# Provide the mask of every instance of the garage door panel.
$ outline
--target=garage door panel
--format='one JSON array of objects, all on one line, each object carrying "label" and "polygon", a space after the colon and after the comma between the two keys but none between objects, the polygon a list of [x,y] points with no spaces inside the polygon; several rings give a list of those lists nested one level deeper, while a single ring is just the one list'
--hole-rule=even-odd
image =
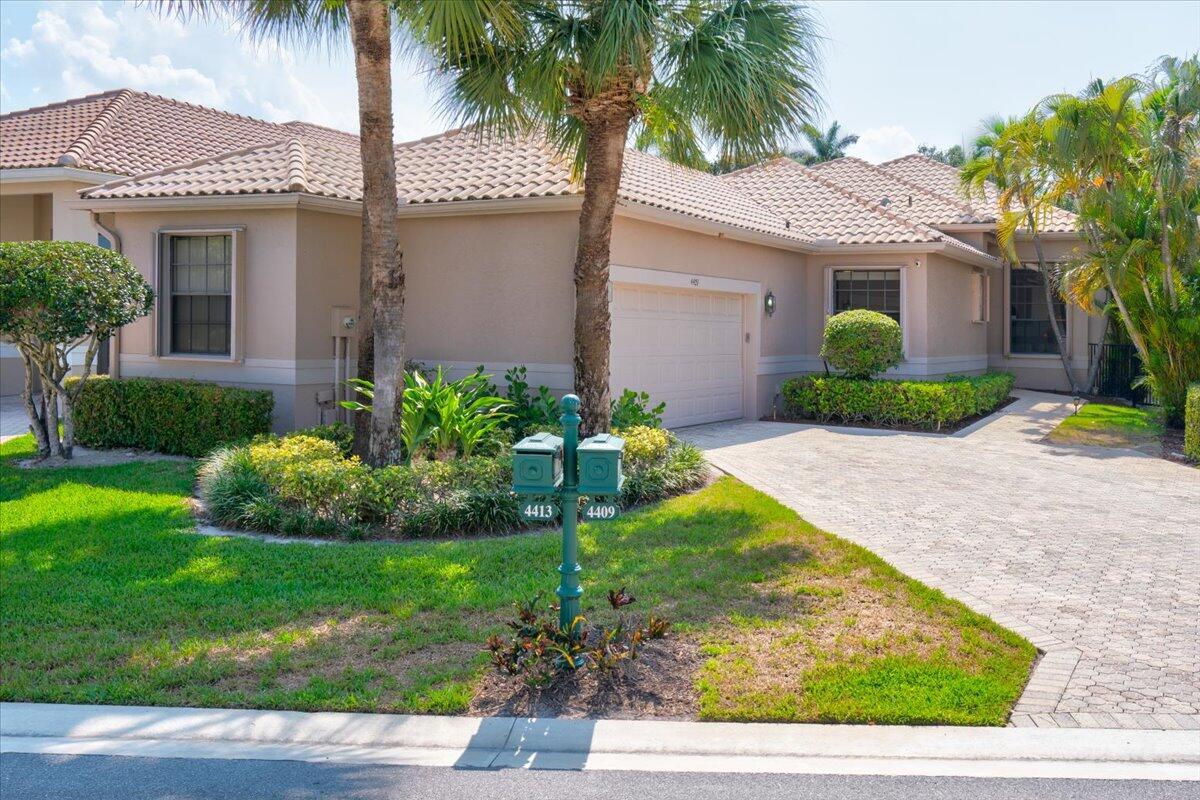
[{"label": "garage door panel", "polygon": [[649,392],[654,403],[667,402],[664,423],[675,427],[743,416],[742,321],[742,301],[739,295],[685,289],[617,284],[613,291],[612,388],[615,394],[627,388]]}]

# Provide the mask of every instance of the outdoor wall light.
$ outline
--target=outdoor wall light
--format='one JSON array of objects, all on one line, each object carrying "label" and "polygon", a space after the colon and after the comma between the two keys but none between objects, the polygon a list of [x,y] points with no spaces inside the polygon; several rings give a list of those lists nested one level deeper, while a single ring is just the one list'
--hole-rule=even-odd
[{"label": "outdoor wall light", "polygon": [[772,316],[776,309],[776,299],[772,291],[768,291],[764,299],[764,309],[767,316]]}]

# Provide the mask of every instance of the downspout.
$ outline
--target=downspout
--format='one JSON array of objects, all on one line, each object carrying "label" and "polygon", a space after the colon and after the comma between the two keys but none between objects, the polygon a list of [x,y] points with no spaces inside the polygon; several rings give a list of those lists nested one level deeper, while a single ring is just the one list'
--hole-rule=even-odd
[{"label": "downspout", "polygon": [[[120,378],[120,339],[121,329],[117,328],[111,335],[109,361],[109,376],[114,379]],[[111,244],[114,251],[122,254],[122,242],[119,234],[114,230],[106,226],[101,222],[99,212],[91,211],[90,215],[92,224]]]}]

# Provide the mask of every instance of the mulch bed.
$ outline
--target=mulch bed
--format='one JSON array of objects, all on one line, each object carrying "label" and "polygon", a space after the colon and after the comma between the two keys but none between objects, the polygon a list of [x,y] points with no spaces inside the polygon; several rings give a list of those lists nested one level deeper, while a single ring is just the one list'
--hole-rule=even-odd
[{"label": "mulch bed", "polygon": [[955,433],[995,414],[1018,400],[1016,396],[1010,396],[987,413],[969,416],[936,430],[908,425],[888,425],[865,422],[840,422],[792,416],[761,417],[762,421],[798,424],[908,432],[949,435]]},{"label": "mulch bed", "polygon": [[527,687],[519,677],[503,675],[489,667],[478,687],[468,713],[473,716],[695,720],[698,713],[698,699],[693,679],[703,660],[696,642],[684,636],[669,633],[666,638],[646,643],[639,652],[638,657],[612,673],[602,674],[587,670],[561,677],[549,687],[538,689]]}]

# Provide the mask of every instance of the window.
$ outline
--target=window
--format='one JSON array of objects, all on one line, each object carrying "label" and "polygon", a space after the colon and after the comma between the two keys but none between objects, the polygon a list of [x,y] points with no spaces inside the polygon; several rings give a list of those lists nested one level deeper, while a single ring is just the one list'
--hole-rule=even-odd
[{"label": "window", "polygon": [[842,311],[856,309],[865,309],[877,311],[889,316],[900,323],[900,270],[836,270],[833,274],[833,310],[835,314]]},{"label": "window", "polygon": [[[1042,273],[1028,264],[1021,267],[1013,267],[1010,272],[1010,351],[1015,354],[1059,354],[1058,348],[1046,302]],[[1065,331],[1066,311],[1064,301],[1055,292],[1052,303],[1054,316],[1058,321],[1060,330]]]},{"label": "window", "polygon": [[228,234],[212,235],[170,235],[167,242],[166,276],[169,295],[167,330],[169,338],[168,352],[174,354],[229,355],[231,351],[232,236]]}]

